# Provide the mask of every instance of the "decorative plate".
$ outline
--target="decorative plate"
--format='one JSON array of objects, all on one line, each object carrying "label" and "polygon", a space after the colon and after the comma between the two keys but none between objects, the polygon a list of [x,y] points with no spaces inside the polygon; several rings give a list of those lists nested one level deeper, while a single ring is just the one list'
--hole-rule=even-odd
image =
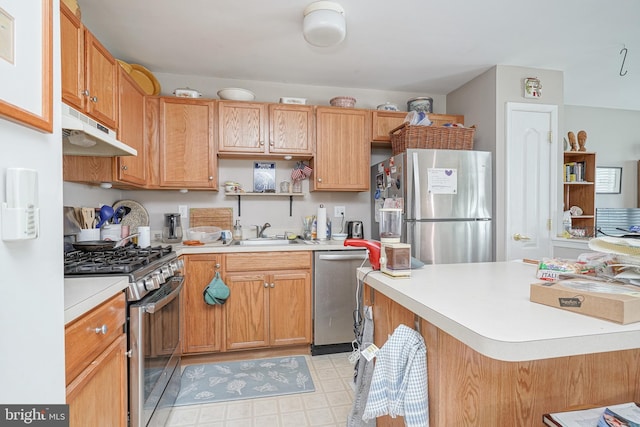
[{"label": "decorative plate", "polygon": [[131,68],[130,76],[138,83],[145,93],[149,95],[158,95],[160,92],[160,85],[158,81],[152,73],[148,69],[141,65],[137,64],[130,64]]},{"label": "decorative plate", "polygon": [[114,211],[123,206],[129,208],[130,212],[123,217],[121,223],[123,225],[128,225],[130,228],[130,234],[137,233],[138,226],[149,226],[149,216],[147,210],[142,205],[135,201],[131,200],[122,200],[113,204]]}]

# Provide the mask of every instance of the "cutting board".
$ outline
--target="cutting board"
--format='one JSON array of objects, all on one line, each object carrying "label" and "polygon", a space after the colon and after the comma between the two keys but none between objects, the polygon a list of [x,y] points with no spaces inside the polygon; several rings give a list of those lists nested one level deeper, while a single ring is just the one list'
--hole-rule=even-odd
[{"label": "cutting board", "polygon": [[219,227],[223,230],[232,230],[233,222],[233,208],[191,208],[190,211],[189,227],[210,226],[215,226]]}]

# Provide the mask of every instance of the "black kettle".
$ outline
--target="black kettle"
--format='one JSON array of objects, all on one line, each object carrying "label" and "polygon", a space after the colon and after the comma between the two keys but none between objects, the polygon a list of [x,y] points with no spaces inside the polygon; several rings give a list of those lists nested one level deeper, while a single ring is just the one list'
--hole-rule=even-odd
[{"label": "black kettle", "polygon": [[364,238],[363,229],[363,222],[361,221],[348,221],[347,224],[347,238],[358,239],[362,239]]}]

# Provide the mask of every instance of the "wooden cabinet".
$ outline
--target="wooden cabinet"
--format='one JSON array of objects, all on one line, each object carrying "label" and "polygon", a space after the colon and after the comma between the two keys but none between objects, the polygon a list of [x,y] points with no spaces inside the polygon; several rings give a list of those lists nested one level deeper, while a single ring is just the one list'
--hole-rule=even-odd
[{"label": "wooden cabinet", "polygon": [[[399,126],[404,122],[407,112],[396,112],[392,111],[374,110],[372,116],[372,141],[375,143],[383,143],[381,144],[375,144],[382,146],[390,144],[390,131]],[[464,124],[464,116],[460,115],[429,114],[429,118],[437,127],[447,123],[457,123]]]},{"label": "wooden cabinet", "polygon": [[112,129],[117,130],[117,67],[115,59],[90,31],[83,26],[81,22],[68,7],[61,2],[61,73],[62,99],[66,102],[80,111],[85,113],[104,125]]},{"label": "wooden cabinet", "polygon": [[582,211],[582,215],[571,215],[571,228],[577,230],[584,229],[584,237],[591,237],[595,235],[595,184],[596,162],[596,154],[591,152],[570,151],[564,153],[564,211],[570,210],[574,206],[579,207]]},{"label": "wooden cabinet", "polygon": [[331,107],[317,107],[316,112],[316,155],[313,161],[312,189],[319,191],[368,191],[370,175],[371,114],[369,110],[354,109]]},{"label": "wooden cabinet", "polygon": [[276,155],[280,156],[287,155],[300,158],[309,158],[313,155],[314,129],[313,107],[287,104],[273,104],[246,102],[220,101],[218,105],[219,141],[218,151],[221,156],[234,157],[241,155],[250,155],[259,157]]},{"label": "wooden cabinet", "polygon": [[126,336],[123,329],[126,314],[124,293],[120,293],[65,327],[66,384],[66,400],[69,405],[70,419],[70,427],[90,425],[97,426],[127,426],[127,373]]},{"label": "wooden cabinet", "polygon": [[299,252],[271,252],[226,254],[225,259],[225,282],[230,289],[230,296],[225,305],[226,350],[232,350],[305,344],[311,344],[311,252],[301,251]]},{"label": "wooden cabinet", "polygon": [[119,115],[118,137],[120,141],[137,150],[137,156],[123,156],[115,158],[116,176],[116,181],[141,186],[146,186],[148,179],[148,150],[146,141],[144,137],[145,125],[144,121],[145,113],[145,94],[138,84],[130,77],[122,67],[118,66],[119,78]]},{"label": "wooden cabinet", "polygon": [[157,104],[157,117],[154,113],[146,114],[148,137],[153,139],[152,143],[156,161],[157,173],[157,185],[161,188],[175,188],[217,190],[218,184],[217,162],[214,138],[215,101],[172,97],[160,97]]},{"label": "wooden cabinet", "polygon": [[218,352],[223,349],[224,325],[224,305],[209,305],[204,301],[203,294],[204,290],[214,277],[216,272],[222,273],[223,255],[219,254],[184,255],[185,269],[185,279],[182,302],[182,311],[183,315],[182,332],[183,354],[190,354],[208,352]]}]

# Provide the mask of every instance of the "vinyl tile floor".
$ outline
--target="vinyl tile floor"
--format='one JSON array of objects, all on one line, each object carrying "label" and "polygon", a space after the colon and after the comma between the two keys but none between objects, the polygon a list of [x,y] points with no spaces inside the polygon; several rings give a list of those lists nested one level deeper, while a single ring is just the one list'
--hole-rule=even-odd
[{"label": "vinyl tile floor", "polygon": [[349,353],[339,353],[330,355],[306,356],[307,362],[315,387],[314,392],[276,397],[250,399],[208,404],[174,407],[167,423],[167,427],[291,427],[317,426],[328,427],[344,427],[352,405],[354,395],[352,386],[353,366],[348,359]]}]

